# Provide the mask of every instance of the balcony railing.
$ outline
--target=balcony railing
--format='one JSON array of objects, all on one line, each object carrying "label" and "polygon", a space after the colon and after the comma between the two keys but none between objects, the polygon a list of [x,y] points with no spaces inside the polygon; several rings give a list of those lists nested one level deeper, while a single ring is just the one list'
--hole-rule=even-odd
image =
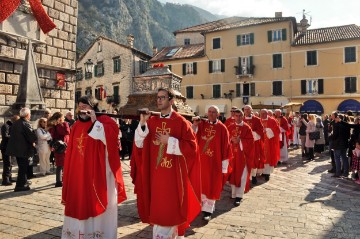
[{"label": "balcony railing", "polygon": [[254,75],[254,73],[255,65],[250,65],[252,66],[243,67],[245,66],[234,66],[235,70],[235,75],[238,76],[249,76]]}]

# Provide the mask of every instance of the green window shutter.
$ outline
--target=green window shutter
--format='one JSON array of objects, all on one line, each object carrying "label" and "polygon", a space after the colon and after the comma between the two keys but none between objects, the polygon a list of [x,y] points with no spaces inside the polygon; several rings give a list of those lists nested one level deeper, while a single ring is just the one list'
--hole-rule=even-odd
[{"label": "green window shutter", "polygon": [[255,96],[255,83],[250,83],[250,92],[251,90],[250,94],[251,96]]},{"label": "green window shutter", "polygon": [[98,69],[97,70],[98,66],[99,65],[95,65],[94,69],[94,73],[95,77],[97,77],[97,73]]},{"label": "green window shutter", "polygon": [[102,77],[104,74],[104,67],[105,69],[104,64],[101,65],[102,69]]},{"label": "green window shutter", "polygon": [[253,69],[254,69],[253,62],[253,56],[249,56],[249,72],[248,70],[249,74],[254,74]]},{"label": "green window shutter", "polygon": [[254,45],[254,33],[250,33],[250,44],[253,45]]},{"label": "green window shutter", "polygon": [[113,71],[114,73],[118,71],[115,70],[117,69],[116,64],[117,64],[117,60],[115,58],[113,61]]},{"label": "green window shutter", "polygon": [[324,92],[324,90],[323,79],[318,79],[318,94],[323,94]]},{"label": "green window shutter", "polygon": [[212,73],[213,71],[213,61],[209,61],[209,73]]},{"label": "green window shutter", "polygon": [[221,59],[221,72],[225,72],[225,59]]},{"label": "green window shutter", "polygon": [[287,40],[287,29],[285,28],[283,29],[282,30],[282,40],[285,41]]},{"label": "green window shutter", "polygon": [[197,62],[194,62],[193,65],[193,74],[196,75],[197,73]]},{"label": "green window shutter", "polygon": [[267,32],[268,36],[268,41],[269,43],[272,42],[272,31],[271,30]]},{"label": "green window shutter", "polygon": [[186,63],[183,63],[182,70],[182,74],[185,75],[186,75]]},{"label": "green window shutter", "polygon": [[301,80],[301,94],[304,95],[306,94],[306,80]]},{"label": "green window shutter", "polygon": [[237,46],[240,46],[241,44],[241,35],[237,35]]},{"label": "green window shutter", "polygon": [[277,59],[276,54],[273,54],[273,64],[272,68],[277,68]]},{"label": "green window shutter", "polygon": [[119,59],[118,62],[118,72],[121,72],[121,59]]}]

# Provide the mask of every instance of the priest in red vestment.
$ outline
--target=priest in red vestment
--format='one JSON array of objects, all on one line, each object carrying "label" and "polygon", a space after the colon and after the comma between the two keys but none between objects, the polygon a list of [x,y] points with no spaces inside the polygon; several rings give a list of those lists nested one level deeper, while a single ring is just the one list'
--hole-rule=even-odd
[{"label": "priest in red vestment", "polygon": [[[236,109],[234,117],[236,121],[228,127],[233,157],[231,161],[231,165],[232,171],[229,180],[231,186],[232,192],[232,196],[235,200],[234,202],[234,206],[239,206],[245,192],[249,191],[249,181],[253,165],[254,143],[253,131],[249,125],[243,121],[244,113],[240,109]],[[247,188],[244,187],[247,185]]]},{"label": "priest in red vestment", "polygon": [[92,237],[113,239],[117,238],[117,204],[125,200],[126,196],[120,162],[117,140],[119,129],[116,123],[109,116],[102,116],[96,117],[94,110],[97,110],[96,100],[91,96],[84,96],[79,99],[78,106],[79,114],[78,120],[72,126],[68,147],[65,154],[62,195],[62,202],[65,206],[65,217],[62,232],[62,238],[66,239],[75,238],[88,238]]},{"label": "priest in red vestment", "polygon": [[268,116],[268,112],[266,109],[262,109],[260,113],[261,121],[264,128],[264,149],[265,161],[264,170],[263,174],[266,181],[270,180],[270,175],[273,171],[280,157],[280,145],[279,147],[280,140],[279,135],[280,137],[280,129],[278,124],[276,120],[272,117]]},{"label": "priest in red vestment", "polygon": [[161,113],[161,116],[150,116],[150,114],[140,114],[140,122],[135,132],[134,149],[131,165],[131,173],[135,187],[135,191],[137,198],[138,212],[142,222],[153,224],[153,238],[171,239],[184,237],[185,230],[200,212],[201,204],[200,199],[201,195],[200,164],[198,150],[195,135],[191,127],[191,123],[178,113],[172,110],[175,93],[172,89],[163,88],[159,88],[157,95],[157,106]]},{"label": "priest in red vestment", "polygon": [[244,108],[244,114],[245,116],[243,120],[246,123],[251,127],[253,133],[254,141],[253,167],[252,168],[251,172],[252,180],[252,184],[257,184],[257,175],[261,175],[263,173],[265,157],[264,154],[264,129],[262,124],[261,123],[261,119],[253,114],[251,105],[245,105]]},{"label": "priest in red vestment", "polygon": [[279,162],[282,163],[288,161],[288,135],[290,130],[288,121],[287,120],[282,114],[281,110],[280,109],[276,109],[275,112],[275,116],[277,121],[278,121],[280,128],[280,157]]},{"label": "priest in red vestment", "polygon": [[236,106],[232,106],[231,109],[230,114],[231,114],[230,118],[226,119],[225,123],[224,123],[226,127],[229,127],[233,122],[234,124],[235,118],[234,120],[235,111],[237,108]]},{"label": "priest in red vestment", "polygon": [[209,221],[214,210],[215,206],[215,201],[220,199],[220,195],[222,191],[225,174],[228,174],[229,159],[231,159],[231,149],[229,139],[229,134],[226,126],[217,119],[219,115],[219,110],[217,106],[210,106],[208,109],[208,120],[194,121],[193,128],[197,135],[197,141],[199,145],[201,165],[202,199],[203,220]]}]

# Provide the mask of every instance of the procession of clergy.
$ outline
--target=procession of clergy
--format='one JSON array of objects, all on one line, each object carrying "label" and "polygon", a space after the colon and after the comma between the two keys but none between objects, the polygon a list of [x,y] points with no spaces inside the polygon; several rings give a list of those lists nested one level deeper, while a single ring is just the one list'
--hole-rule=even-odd
[{"label": "procession of clergy", "polygon": [[234,200],[234,207],[239,206],[245,193],[250,190],[250,184],[256,185],[258,176],[264,177],[265,181],[269,181],[275,167],[278,163],[287,161],[288,157],[288,140],[291,126],[280,110],[270,111],[272,110],[262,109],[259,114],[255,115],[250,105],[245,105],[242,110],[234,106],[231,108],[231,117],[226,120],[224,124],[218,119],[219,113],[217,106],[211,106],[208,110],[207,120],[202,120],[198,117],[194,118],[192,127],[196,134],[200,150],[202,193],[201,197],[202,205],[203,220],[209,221],[215,208],[215,202],[220,199],[220,195],[224,184],[228,181],[231,187],[231,196]]},{"label": "procession of clergy", "polygon": [[[250,105],[245,105],[242,110],[233,106],[231,110],[231,116],[223,124],[219,119],[219,109],[216,105],[209,106],[206,118],[194,117],[191,123],[174,110],[168,111],[161,107],[167,94],[160,90],[158,94],[158,106],[161,112],[160,116],[141,115],[139,125],[135,133],[134,146],[131,162],[131,176],[135,186],[134,191],[137,196],[137,205],[140,218],[143,222],[153,225],[153,238],[184,238],[185,230],[196,217],[202,212],[202,219],[207,222],[211,220],[216,201],[219,200],[224,185],[228,182],[231,186],[231,195],[235,207],[239,206],[244,195],[250,188],[250,184],[256,185],[258,177],[264,177],[265,181],[269,180],[275,166],[280,162],[285,162],[288,158],[288,136],[290,131],[288,122],[280,110],[270,111],[263,108],[257,116]],[[169,107],[173,97],[169,95]]]}]

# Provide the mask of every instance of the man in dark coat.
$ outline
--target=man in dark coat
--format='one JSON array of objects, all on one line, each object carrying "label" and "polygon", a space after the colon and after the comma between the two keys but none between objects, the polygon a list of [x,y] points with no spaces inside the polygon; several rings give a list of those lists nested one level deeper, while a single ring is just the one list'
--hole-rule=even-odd
[{"label": "man in dark coat", "polygon": [[[346,153],[346,151],[348,147],[348,140],[349,136],[348,131],[342,121],[338,114],[335,112],[333,112],[335,122],[333,126],[332,142],[331,144],[334,151],[334,155],[336,167],[336,169],[334,177],[340,177],[340,176],[348,177],[349,171],[349,162]],[[343,168],[343,174],[341,175],[341,168]]]},{"label": "man in dark coat", "polygon": [[14,190],[15,192],[20,191],[26,191],[31,189],[27,183],[27,172],[29,164],[29,160],[34,154],[34,147],[37,140],[36,134],[33,130],[29,122],[31,114],[29,108],[22,108],[20,111],[20,119],[13,123],[10,134],[10,137],[6,151],[6,154],[10,156],[15,156],[17,161],[18,167],[18,175],[15,189]]},{"label": "man in dark coat", "polygon": [[5,186],[12,185],[12,175],[11,177],[12,166],[10,158],[10,156],[6,154],[6,150],[10,137],[10,133],[11,127],[13,123],[14,122],[19,119],[19,116],[15,115],[16,116],[13,116],[11,120],[9,119],[1,128],[1,134],[2,138],[1,145],[1,150],[3,162],[2,184],[3,185]]}]

